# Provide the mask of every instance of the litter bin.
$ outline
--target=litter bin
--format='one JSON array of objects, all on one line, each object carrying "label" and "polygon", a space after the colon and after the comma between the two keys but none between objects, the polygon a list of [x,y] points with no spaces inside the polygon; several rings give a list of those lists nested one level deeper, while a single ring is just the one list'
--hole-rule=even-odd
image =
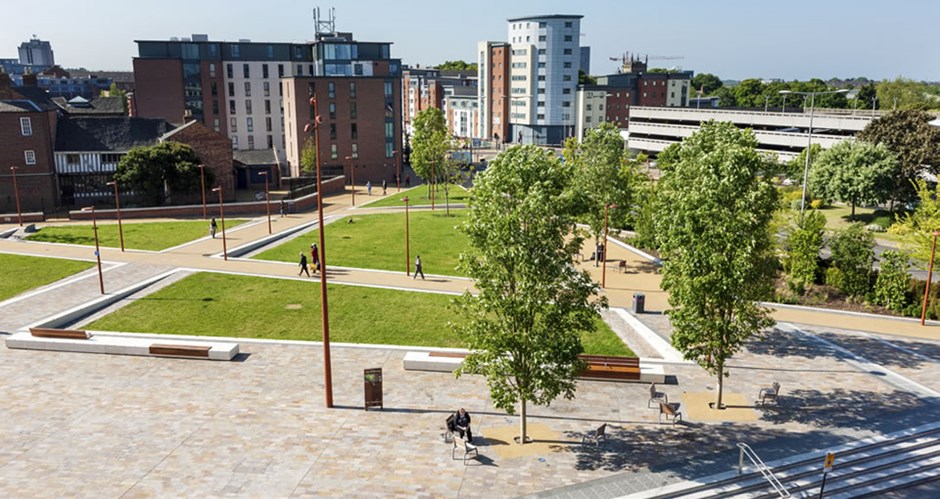
[{"label": "litter bin", "polygon": [[644,313],[645,305],[645,295],[642,293],[633,293],[633,312],[637,314]]}]

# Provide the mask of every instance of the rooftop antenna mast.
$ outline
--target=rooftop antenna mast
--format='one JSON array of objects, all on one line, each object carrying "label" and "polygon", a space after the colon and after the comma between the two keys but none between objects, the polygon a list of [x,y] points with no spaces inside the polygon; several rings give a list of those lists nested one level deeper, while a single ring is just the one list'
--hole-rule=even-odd
[{"label": "rooftop antenna mast", "polygon": [[329,8],[327,11],[327,19],[322,19],[320,12],[320,8],[316,7],[313,11],[315,30],[318,39],[322,35],[332,35],[335,31],[335,8]]}]

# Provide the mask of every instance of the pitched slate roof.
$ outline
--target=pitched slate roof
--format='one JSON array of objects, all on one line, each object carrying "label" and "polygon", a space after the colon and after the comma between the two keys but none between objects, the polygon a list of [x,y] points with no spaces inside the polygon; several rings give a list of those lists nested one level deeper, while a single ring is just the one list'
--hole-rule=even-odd
[{"label": "pitched slate roof", "polygon": [[233,150],[233,160],[245,165],[273,165],[278,163],[273,149],[265,149],[263,150]]},{"label": "pitched slate roof", "polygon": [[29,100],[17,99],[10,100],[0,100],[0,112],[40,112],[41,110],[36,104]]},{"label": "pitched slate roof", "polygon": [[162,119],[127,117],[82,117],[72,116],[58,121],[55,151],[105,151],[124,152],[134,147],[155,145],[162,134],[174,127]]},{"label": "pitched slate roof", "polygon": [[72,115],[109,115],[122,116],[126,114],[124,107],[123,97],[97,97],[92,99],[82,106],[76,107],[72,101],[68,101],[62,97],[53,97],[51,100],[63,110]]}]

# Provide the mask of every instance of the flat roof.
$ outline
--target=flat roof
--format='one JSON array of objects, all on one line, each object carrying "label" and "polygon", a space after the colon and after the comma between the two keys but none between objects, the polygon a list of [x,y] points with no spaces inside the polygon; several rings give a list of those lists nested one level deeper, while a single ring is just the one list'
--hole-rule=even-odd
[{"label": "flat roof", "polygon": [[531,16],[512,18],[507,19],[507,22],[512,22],[529,20],[546,19],[580,19],[584,17],[583,15],[571,15],[553,14],[551,15],[543,15]]}]

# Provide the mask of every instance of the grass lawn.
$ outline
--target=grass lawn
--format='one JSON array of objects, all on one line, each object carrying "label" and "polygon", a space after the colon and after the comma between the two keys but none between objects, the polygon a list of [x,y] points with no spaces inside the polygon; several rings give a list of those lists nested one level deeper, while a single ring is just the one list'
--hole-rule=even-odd
[{"label": "grass lawn", "polygon": [[95,265],[90,262],[5,254],[0,254],[0,266],[3,270],[3,276],[0,280],[0,301],[10,298],[27,290],[57,281],[63,278],[87,269]]},{"label": "grass lawn", "polygon": [[[177,222],[165,222],[123,223],[125,248],[158,251],[179,245],[208,235],[208,222],[200,221],[181,221]],[[46,226],[28,237],[29,240],[47,242],[87,245],[93,246],[95,243],[92,225]],[[120,248],[119,228],[117,224],[108,222],[108,224],[98,224],[99,245],[106,247]],[[246,221],[237,219],[232,220],[226,219],[226,231]],[[221,222],[218,231],[221,233]]]},{"label": "grass lawn", "polygon": [[[316,341],[321,339],[319,283],[314,279],[306,282],[211,273],[198,273],[142,298],[87,326],[88,329],[169,334],[184,334]],[[458,319],[449,295],[402,291],[354,286],[329,285],[331,340],[336,342],[446,347],[465,347],[447,324]],[[587,353],[605,355],[630,355],[629,350],[605,324],[604,329],[586,336],[585,347]]]},{"label": "grass lawn", "polygon": [[[405,197],[409,197],[409,206],[430,205],[431,201],[429,195],[429,190],[427,185],[420,185],[398,193],[390,186],[388,190],[389,194],[382,199],[373,203],[369,203],[366,207],[392,207],[405,206],[401,199]],[[450,185],[448,197],[450,204],[461,204],[465,203],[469,197],[469,192],[460,186]],[[445,205],[445,191],[439,183],[434,189],[435,205],[441,207],[442,210]],[[364,199],[369,200],[368,195]],[[375,192],[374,186],[372,191]]]},{"label": "grass lawn", "polygon": [[[327,265],[400,271],[404,271],[405,261],[405,213],[401,212],[347,217],[325,226]],[[466,210],[452,211],[449,217],[442,210],[434,212],[416,211],[409,213],[410,255],[412,265],[416,255],[420,254],[425,274],[459,275],[455,269],[461,252],[466,251],[469,245],[465,235],[456,230],[455,226],[463,222],[467,214]],[[310,245],[318,239],[315,231],[306,236],[289,241],[257,255],[256,259],[295,262],[299,261],[299,253],[303,252],[309,256]],[[354,223],[347,223],[350,218]]]}]

